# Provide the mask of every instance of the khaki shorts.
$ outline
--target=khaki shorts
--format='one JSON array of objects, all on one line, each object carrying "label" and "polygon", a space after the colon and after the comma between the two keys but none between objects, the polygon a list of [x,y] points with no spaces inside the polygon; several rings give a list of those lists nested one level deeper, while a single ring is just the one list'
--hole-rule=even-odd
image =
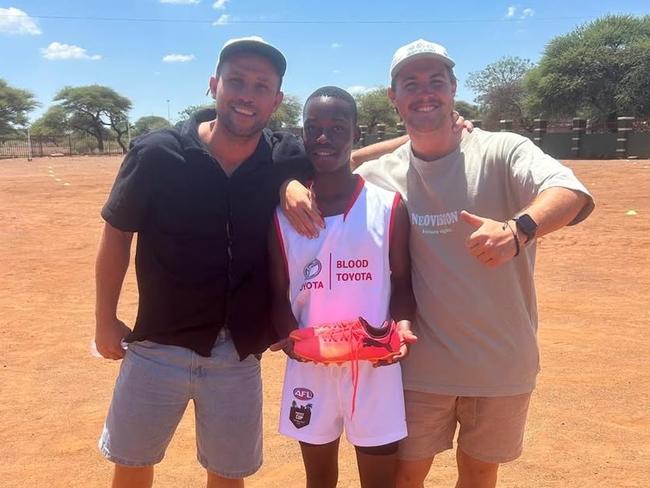
[{"label": "khaki shorts", "polygon": [[510,396],[492,397],[461,397],[420,392],[407,390],[405,394],[406,417],[409,436],[400,442],[398,455],[400,459],[410,461],[426,459],[453,447],[453,440],[458,423],[460,426],[457,442],[459,447],[470,457],[489,463],[502,463],[514,460],[521,455],[527,414],[531,393]]}]

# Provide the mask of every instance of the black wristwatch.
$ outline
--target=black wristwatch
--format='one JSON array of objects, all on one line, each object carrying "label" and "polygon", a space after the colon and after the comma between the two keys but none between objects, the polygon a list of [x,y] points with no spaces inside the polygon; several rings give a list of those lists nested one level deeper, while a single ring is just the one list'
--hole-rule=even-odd
[{"label": "black wristwatch", "polygon": [[521,232],[527,236],[526,244],[535,238],[538,226],[536,222],[527,214],[522,214],[518,216],[513,218],[516,224],[517,230]]}]

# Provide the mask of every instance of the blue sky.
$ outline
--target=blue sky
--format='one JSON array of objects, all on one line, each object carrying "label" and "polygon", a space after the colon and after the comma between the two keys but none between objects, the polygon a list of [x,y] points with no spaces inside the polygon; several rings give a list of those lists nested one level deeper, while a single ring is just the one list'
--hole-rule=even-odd
[{"label": "blue sky", "polygon": [[551,39],[595,18],[608,14],[650,15],[650,0],[474,1],[441,2],[418,0],[360,2],[332,0],[135,0],[131,1],[57,0],[48,2],[33,0],[0,0],[0,76],[13,86],[30,90],[42,105],[31,117],[36,118],[50,105],[56,92],[65,85],[104,84],[133,101],[132,120],[144,115],[167,116],[168,105],[172,120],[188,105],[209,103],[204,93],[220,47],[230,38],[259,34],[283,51],[289,62],[283,90],[304,100],[315,88],[329,83],[355,91],[387,85],[390,60],[396,48],[420,37],[443,44],[457,64],[456,73],[459,79],[458,99],[473,101],[474,95],[465,85],[468,73],[478,70],[506,55],[519,56],[536,62]]}]

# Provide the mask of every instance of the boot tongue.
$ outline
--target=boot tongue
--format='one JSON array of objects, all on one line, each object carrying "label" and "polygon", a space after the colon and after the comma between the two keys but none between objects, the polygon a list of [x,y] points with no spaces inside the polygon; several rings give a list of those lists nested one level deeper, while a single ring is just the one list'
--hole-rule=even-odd
[{"label": "boot tongue", "polygon": [[363,327],[366,331],[368,335],[374,338],[380,338],[384,337],[388,334],[390,330],[389,324],[386,320],[380,327],[375,327],[369,324],[363,317],[359,317],[359,321]]}]

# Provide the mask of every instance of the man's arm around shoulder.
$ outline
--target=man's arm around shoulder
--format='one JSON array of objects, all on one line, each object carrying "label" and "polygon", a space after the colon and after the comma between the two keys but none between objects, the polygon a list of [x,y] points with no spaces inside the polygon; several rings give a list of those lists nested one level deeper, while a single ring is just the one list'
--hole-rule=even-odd
[{"label": "man's arm around shoulder", "polygon": [[380,142],[354,150],[351,155],[350,162],[353,171],[367,161],[375,160],[384,155],[392,152],[410,140],[407,134],[396,138]]}]

